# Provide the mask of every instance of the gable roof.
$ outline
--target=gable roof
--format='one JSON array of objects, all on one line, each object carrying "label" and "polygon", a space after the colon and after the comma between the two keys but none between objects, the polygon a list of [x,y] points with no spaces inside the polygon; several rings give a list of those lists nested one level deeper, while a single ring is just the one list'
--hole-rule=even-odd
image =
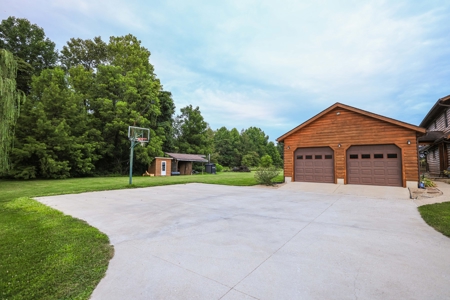
[{"label": "gable roof", "polygon": [[450,95],[449,95],[442,98],[440,98],[430,110],[424,118],[420,124],[421,127],[428,127],[428,125],[444,110],[448,108],[446,106],[450,104]]},{"label": "gable roof", "polygon": [[200,162],[208,162],[208,160],[204,158],[206,156],[202,155],[196,154],[191,154],[173,153],[166,153],[168,156],[179,161],[183,161]]},{"label": "gable roof", "polygon": [[276,139],[276,141],[281,142],[288,136],[305,127],[331,111],[336,108],[340,108],[373,118],[393,124],[399,126],[410,129],[414,131],[422,133],[426,133],[426,129],[422,128],[418,126],[407,123],[373,113],[360,109],[347,105],[337,102],[323,111],[291,130],[283,135]]}]

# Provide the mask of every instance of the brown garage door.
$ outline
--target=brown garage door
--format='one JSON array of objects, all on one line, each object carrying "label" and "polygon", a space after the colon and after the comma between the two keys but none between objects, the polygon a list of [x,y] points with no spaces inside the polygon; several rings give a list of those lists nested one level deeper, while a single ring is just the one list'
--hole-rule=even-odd
[{"label": "brown garage door", "polygon": [[307,148],[297,149],[295,152],[295,181],[306,182],[315,182],[334,183],[334,153],[332,149],[328,147],[321,147],[319,148]]},{"label": "brown garage door", "polygon": [[347,178],[349,184],[378,185],[381,186],[402,186],[402,170],[401,150],[395,145],[369,145],[367,146],[352,146],[347,151]]}]

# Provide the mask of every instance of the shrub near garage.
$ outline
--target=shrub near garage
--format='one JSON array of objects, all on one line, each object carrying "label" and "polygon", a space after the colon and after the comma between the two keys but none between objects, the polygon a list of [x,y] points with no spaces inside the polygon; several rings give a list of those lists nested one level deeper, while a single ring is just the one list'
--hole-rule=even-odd
[{"label": "shrub near garage", "polygon": [[272,186],[274,185],[273,180],[275,178],[279,175],[280,171],[275,167],[271,166],[272,167],[262,167],[258,169],[255,173],[255,177],[256,181],[260,184],[263,184],[268,186]]}]

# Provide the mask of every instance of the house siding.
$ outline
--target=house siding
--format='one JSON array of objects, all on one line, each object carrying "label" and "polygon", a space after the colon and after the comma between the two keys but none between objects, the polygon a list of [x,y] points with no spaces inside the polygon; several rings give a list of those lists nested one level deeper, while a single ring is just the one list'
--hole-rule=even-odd
[{"label": "house siding", "polygon": [[439,151],[437,147],[435,148],[430,150],[428,154],[427,155],[427,160],[429,172],[433,174],[440,174],[440,168]]},{"label": "house siding", "polygon": [[[449,110],[444,110],[438,117],[431,122],[430,123],[427,128],[428,131],[442,131],[446,133],[450,132],[450,112]],[[447,125],[449,125],[449,126],[445,126],[445,115],[447,115]],[[436,129],[434,126],[435,120],[436,122]]]},{"label": "house siding", "polygon": [[[373,145],[394,144],[401,149],[402,157],[402,174],[403,186],[406,186],[406,181],[418,181],[418,168],[417,145],[416,141],[417,135],[416,131],[342,108],[336,107],[313,122],[285,137],[284,142],[284,155],[285,177],[291,177],[294,181],[294,153],[296,149],[307,147],[329,147],[334,150],[335,166],[335,180],[340,179],[344,179],[344,183],[347,183],[346,164],[346,152],[348,148],[354,145]],[[410,142],[409,146],[407,143],[408,139]]]}]

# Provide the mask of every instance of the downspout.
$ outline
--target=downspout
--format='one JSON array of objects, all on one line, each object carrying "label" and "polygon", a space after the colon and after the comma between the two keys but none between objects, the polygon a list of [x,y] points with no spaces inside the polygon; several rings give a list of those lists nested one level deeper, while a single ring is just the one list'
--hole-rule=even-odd
[{"label": "downspout", "polygon": [[418,188],[420,185],[421,180],[420,171],[420,160],[419,143],[419,136],[417,136],[416,139],[417,154],[418,162]]}]

